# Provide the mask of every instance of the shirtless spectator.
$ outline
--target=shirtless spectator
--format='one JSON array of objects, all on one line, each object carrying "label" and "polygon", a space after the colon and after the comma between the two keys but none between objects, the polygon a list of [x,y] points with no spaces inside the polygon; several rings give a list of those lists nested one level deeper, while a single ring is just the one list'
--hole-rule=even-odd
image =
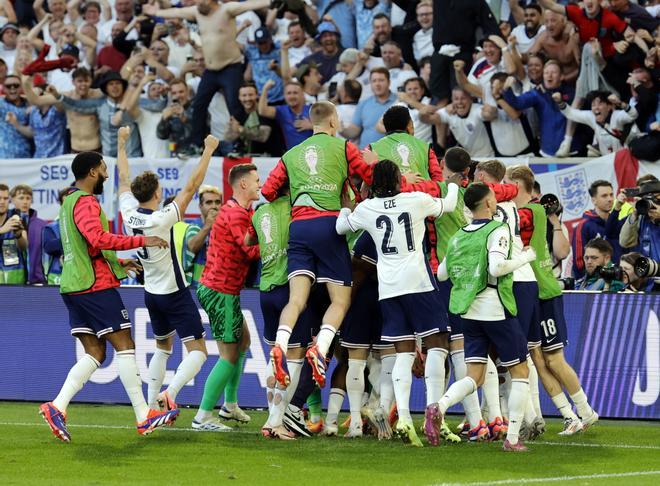
[{"label": "shirtless spectator", "polygon": [[567,24],[566,17],[549,10],[546,10],[544,14],[545,19],[544,24],[546,29],[539,37],[534,44],[528,51],[529,54],[543,52],[547,58],[552,59],[558,62],[562,71],[562,81],[569,82],[575,82],[579,73],[579,60],[580,56],[578,38],[570,35],[566,28]]},{"label": "shirtless spectator", "polygon": [[196,20],[199,27],[206,67],[193,102],[193,137],[192,144],[201,148],[203,139],[208,131],[206,125],[208,107],[213,97],[218,90],[222,89],[230,112],[233,116],[237,115],[240,109],[238,93],[243,80],[242,52],[236,40],[237,30],[235,18],[243,12],[265,8],[270,5],[270,0],[249,0],[242,2],[219,3],[214,0],[199,0],[195,6],[181,8],[159,9],[157,5],[144,4],[143,13],[150,16],[166,18],[181,18],[191,21]]}]

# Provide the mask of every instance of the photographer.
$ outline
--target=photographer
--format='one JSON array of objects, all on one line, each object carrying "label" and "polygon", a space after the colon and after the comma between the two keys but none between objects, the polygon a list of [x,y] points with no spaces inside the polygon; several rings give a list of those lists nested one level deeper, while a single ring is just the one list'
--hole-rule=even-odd
[{"label": "photographer", "polygon": [[540,203],[545,209],[547,217],[547,228],[546,239],[553,264],[552,270],[555,277],[558,278],[563,274],[562,267],[562,263],[570,254],[571,249],[568,230],[561,220],[563,208],[557,196],[553,194],[546,194],[541,197],[541,188],[537,181],[535,181],[533,194],[534,202]]},{"label": "photographer", "polygon": [[645,258],[639,253],[633,252],[625,254],[621,258],[620,265],[623,272],[623,281],[625,284],[625,288],[621,291],[626,292],[652,292],[654,285],[654,279],[647,277],[640,277],[635,270],[636,265],[641,258]]},{"label": "photographer", "polygon": [[9,211],[9,201],[10,197],[9,188],[7,185],[0,183],[0,285],[5,284],[25,284],[27,276],[27,253],[28,244],[27,233],[24,222],[21,218],[19,214],[11,214]]},{"label": "photographer", "polygon": [[584,258],[585,276],[581,279],[577,280],[575,286],[575,290],[606,291],[618,292],[622,290],[625,285],[622,280],[624,275],[621,267],[613,265],[612,260],[613,248],[604,238],[594,238],[588,242],[585,248]]},{"label": "photographer", "polygon": [[189,89],[185,81],[179,79],[170,83],[170,103],[163,111],[161,120],[158,124],[157,129],[157,135],[160,140],[169,140],[176,144],[176,153],[190,154],[194,153],[195,148],[192,143],[192,105],[189,94]]},{"label": "photographer", "polygon": [[642,254],[656,261],[660,260],[660,182],[656,179],[640,183],[640,191],[637,195],[639,198],[635,205],[635,209],[624,222],[619,237],[620,245],[624,248],[634,248]]}]

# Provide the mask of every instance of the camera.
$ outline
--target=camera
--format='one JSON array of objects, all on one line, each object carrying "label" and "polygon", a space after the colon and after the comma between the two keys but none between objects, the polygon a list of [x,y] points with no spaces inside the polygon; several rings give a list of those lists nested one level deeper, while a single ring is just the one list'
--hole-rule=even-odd
[{"label": "camera", "polygon": [[574,290],[575,288],[575,278],[569,277],[564,277],[566,278],[561,278],[557,280],[562,291],[563,290]]},{"label": "camera", "polygon": [[639,278],[658,277],[660,274],[660,263],[650,258],[644,257],[639,257],[635,263],[634,268],[635,273]]},{"label": "camera", "polygon": [[563,210],[563,208],[557,196],[553,194],[549,193],[544,195],[540,199],[540,203],[545,209],[546,215],[555,215],[560,216]]},{"label": "camera", "polygon": [[601,266],[597,267],[595,273],[598,277],[603,279],[605,282],[610,283],[615,280],[623,281],[624,270],[618,265],[611,265],[613,266],[605,267]]},{"label": "camera", "polygon": [[635,207],[637,214],[643,216],[647,216],[650,210],[655,204],[655,199],[653,195],[646,195],[640,199],[636,202]]}]

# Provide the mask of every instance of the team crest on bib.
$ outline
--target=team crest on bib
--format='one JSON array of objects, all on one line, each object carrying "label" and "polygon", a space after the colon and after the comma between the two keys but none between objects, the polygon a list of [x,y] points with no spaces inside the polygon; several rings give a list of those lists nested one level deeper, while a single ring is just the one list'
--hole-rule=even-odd
[{"label": "team crest on bib", "polygon": [[270,214],[265,214],[262,218],[260,222],[260,228],[264,236],[266,245],[273,242],[273,238],[271,234],[272,230],[272,222]]},{"label": "team crest on bib", "polygon": [[308,171],[310,176],[318,175],[317,168],[319,161],[319,149],[313,145],[306,148],[303,153],[304,163]]},{"label": "team crest on bib", "polygon": [[566,213],[573,216],[580,217],[587,208],[589,204],[588,186],[586,173],[584,169],[576,169],[565,174],[559,175],[555,177],[557,185],[559,189],[559,197]]},{"label": "team crest on bib", "polygon": [[396,151],[399,157],[401,162],[401,166],[409,168],[411,163],[409,162],[410,156],[410,149],[407,144],[403,143],[399,143],[396,148]]}]

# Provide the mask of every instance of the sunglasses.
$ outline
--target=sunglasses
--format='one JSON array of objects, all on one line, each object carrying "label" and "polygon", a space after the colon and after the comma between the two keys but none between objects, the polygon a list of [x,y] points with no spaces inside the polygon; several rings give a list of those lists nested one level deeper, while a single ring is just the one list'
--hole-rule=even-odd
[{"label": "sunglasses", "polygon": [[16,89],[20,88],[20,85],[18,84],[6,84],[3,86],[7,89]]}]

